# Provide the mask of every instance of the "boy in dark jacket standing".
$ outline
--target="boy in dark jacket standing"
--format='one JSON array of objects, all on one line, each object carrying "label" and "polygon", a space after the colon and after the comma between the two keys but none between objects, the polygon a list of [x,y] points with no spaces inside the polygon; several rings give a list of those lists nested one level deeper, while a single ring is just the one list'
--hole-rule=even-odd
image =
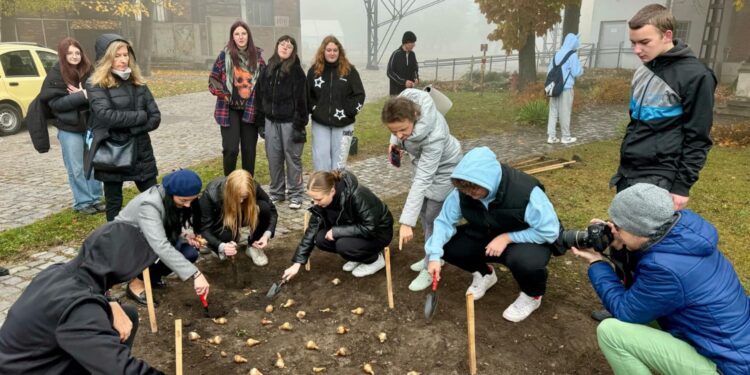
[{"label": "boy in dark jacket standing", "polygon": [[391,54],[387,69],[387,75],[390,81],[390,95],[397,95],[407,88],[413,88],[419,82],[418,71],[418,65],[416,57],[413,51],[417,38],[415,34],[411,31],[407,31],[403,34],[402,41],[402,45]]},{"label": "boy in dark jacket standing", "polygon": [[[718,236],[716,228],[694,212],[687,210],[675,211],[672,198],[667,190],[645,183],[638,183],[616,194],[608,210],[611,221],[608,225],[614,237],[612,247],[624,247],[638,259],[632,286],[626,289],[608,263],[604,262],[601,254],[589,249],[571,249],[574,253],[590,262],[588,274],[592,284],[603,304],[615,318],[602,320],[597,329],[599,345],[615,374],[650,374],[652,370],[664,375],[721,373],[727,375],[750,374],[750,300],[744,290],[732,265],[717,248]],[[658,323],[659,329],[648,325],[654,320]]]},{"label": "boy in dark jacket standing", "polygon": [[629,21],[630,37],[634,51],[644,64],[635,72],[632,82],[630,106],[630,121],[620,149],[620,164],[617,172],[609,184],[619,192],[638,182],[651,183],[670,191],[676,210],[684,208],[688,202],[689,190],[697,180],[712,143],[710,136],[714,100],[713,96],[717,81],[712,71],[698,60],[686,44],[673,38],[674,18],[668,9],[661,5],[653,4],[643,8]]}]

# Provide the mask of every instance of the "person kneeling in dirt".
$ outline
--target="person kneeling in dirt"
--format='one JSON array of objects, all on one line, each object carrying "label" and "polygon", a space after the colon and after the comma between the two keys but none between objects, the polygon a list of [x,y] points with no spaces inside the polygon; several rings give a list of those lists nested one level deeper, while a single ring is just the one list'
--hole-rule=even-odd
[{"label": "person kneeling in dirt", "polygon": [[200,199],[201,219],[201,235],[207,241],[207,245],[222,259],[235,256],[238,249],[237,243],[240,238],[240,228],[247,227],[250,231],[246,253],[258,267],[268,264],[268,258],[263,251],[274,234],[278,217],[276,208],[267,194],[254,180],[250,173],[242,169],[237,169],[225,177],[220,177],[209,182]]},{"label": "person kneeling in dirt", "polygon": [[[450,177],[451,173],[462,157],[461,146],[457,139],[451,135],[446,120],[438,110],[428,91],[406,88],[399,96],[389,98],[384,105],[381,115],[381,120],[391,132],[389,148],[389,155],[398,152],[400,157],[404,150],[412,157],[413,171],[413,180],[400,217],[399,242],[399,249],[413,238],[412,228],[416,225],[417,219],[421,219],[425,240],[431,236],[434,221],[441,209],[443,201],[453,189]],[[426,268],[426,262],[424,257],[410,267],[420,273],[409,285],[409,290],[418,291],[425,289],[431,285],[431,277]]]},{"label": "person kneeling in dirt", "polygon": [[[161,279],[174,271],[182,281],[194,278],[194,289],[198,295],[208,294],[209,285],[205,277],[193,263],[198,259],[201,244],[198,238],[192,233],[183,236],[182,232],[185,227],[192,225],[196,228],[200,228],[200,211],[197,205],[190,206],[197,199],[203,183],[200,178],[193,170],[181,169],[165,176],[160,184],[152,187],[133,198],[114,220],[138,225],[144,234],[149,244],[159,258],[156,263],[149,267],[152,285],[157,288],[164,288],[167,284]],[[145,287],[141,274],[127,285],[127,296],[142,305],[146,305]]]},{"label": "person kneeling in dirt", "polygon": [[143,361],[131,356],[131,350],[138,326],[138,311],[133,305],[121,305],[115,301],[110,302],[104,293],[116,284],[128,281],[158,258],[137,226],[125,223],[111,222],[98,228],[84,242],[76,258],[64,264],[60,263],[49,266],[35,277],[10,309],[0,332],[0,374],[164,374]]},{"label": "person kneeling in dirt", "polygon": [[284,271],[282,278],[288,280],[297,274],[301,265],[307,263],[315,244],[324,251],[337,253],[347,261],[343,266],[344,271],[351,272],[356,277],[362,277],[374,274],[386,266],[382,251],[391,241],[393,234],[393,217],[386,204],[365,186],[359,184],[357,179],[351,172],[340,170],[334,171],[317,171],[311,175],[308,185],[307,192],[314,204],[309,210],[311,214],[308,227],[292,259],[293,264]]},{"label": "person kneeling in dirt", "polygon": [[[546,287],[548,273],[546,268],[551,255],[555,250],[553,244],[559,233],[560,225],[557,215],[540,182],[533,177],[498,162],[494,153],[488,147],[479,147],[468,152],[458,164],[451,175],[452,182],[458,188],[448,195],[435,222],[432,235],[424,246],[429,261],[428,272],[440,279],[441,259],[473,274],[473,280],[467,292],[477,300],[483,297],[486,291],[498,281],[491,263],[502,263],[510,269],[521,290],[520,295],[503,313],[503,318],[513,322],[521,322],[540,306]],[[463,217],[468,224],[456,226]]]},{"label": "person kneeling in dirt", "polygon": [[[691,374],[733,374],[750,374],[750,300],[744,290],[732,265],[717,248],[718,236],[716,228],[700,216],[688,209],[676,211],[669,191],[651,184],[638,183],[616,194],[608,210],[611,222],[607,223],[614,239],[611,246],[628,250],[639,258],[634,274],[634,283],[627,289],[601,254],[591,249],[572,249],[574,254],[589,261],[589,278],[603,304],[614,318],[605,319],[597,326],[597,336],[600,347],[615,374],[650,374],[652,370],[664,375]],[[655,320],[659,328],[648,326]]]}]

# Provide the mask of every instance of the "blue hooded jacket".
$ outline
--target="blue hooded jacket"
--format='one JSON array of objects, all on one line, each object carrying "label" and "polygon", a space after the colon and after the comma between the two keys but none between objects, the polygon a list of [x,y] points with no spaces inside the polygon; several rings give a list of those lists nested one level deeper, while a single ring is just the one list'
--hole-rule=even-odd
[{"label": "blue hooded jacket", "polygon": [[625,322],[643,324],[657,320],[661,328],[674,336],[691,344],[702,355],[713,361],[725,375],[750,374],[750,300],[744,290],[732,265],[717,248],[718,234],[715,227],[690,210],[681,210],[677,221],[665,236],[649,247],[636,253],[639,258],[632,287],[626,290],[611,267],[605,262],[593,263],[588,272],[592,284],[607,310],[616,318]]},{"label": "blue hooded jacket", "polygon": [[[574,52],[562,66],[563,80],[565,81],[564,90],[572,89],[575,83],[575,78],[583,74],[583,69],[580,63],[578,54]],[[580,45],[579,38],[570,32],[565,38],[562,46],[558,52],[554,55],[554,61],[558,63],[562,60],[569,51],[578,49]],[[547,71],[549,73],[553,65],[553,61],[550,61]]]},{"label": "blue hooded jacket", "polygon": [[[530,195],[528,204],[525,211],[524,220],[530,227],[520,231],[508,233],[513,243],[533,243],[542,244],[554,242],[559,233],[559,221],[552,205],[545,193],[538,187],[534,187]],[[495,198],[502,178],[502,169],[494,153],[488,147],[479,147],[468,152],[458,164],[450,177],[471,182],[488,190],[489,194],[480,200],[486,209]],[[425,244],[425,250],[429,261],[439,260],[443,254],[443,247],[456,232],[456,226],[462,217],[459,193],[457,189],[453,189],[444,202],[440,213],[435,221],[432,235]]]}]

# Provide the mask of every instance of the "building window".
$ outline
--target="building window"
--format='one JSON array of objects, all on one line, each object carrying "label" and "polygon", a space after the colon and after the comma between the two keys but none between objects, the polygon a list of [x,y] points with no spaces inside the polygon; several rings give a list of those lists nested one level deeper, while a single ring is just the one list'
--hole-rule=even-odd
[{"label": "building window", "polygon": [[270,26],[274,26],[275,20],[274,15],[273,0],[256,0],[248,3],[248,19],[251,25]]},{"label": "building window", "polygon": [[675,29],[673,35],[673,37],[687,43],[688,37],[689,37],[690,21],[675,21]]}]

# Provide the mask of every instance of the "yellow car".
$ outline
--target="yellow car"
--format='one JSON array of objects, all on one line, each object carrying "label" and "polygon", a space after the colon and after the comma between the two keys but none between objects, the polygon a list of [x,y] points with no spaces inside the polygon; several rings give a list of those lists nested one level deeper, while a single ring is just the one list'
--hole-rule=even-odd
[{"label": "yellow car", "polygon": [[22,124],[22,120],[26,115],[29,104],[38,95],[47,72],[59,61],[56,51],[31,43],[0,43],[0,135],[14,134],[20,130]]}]

